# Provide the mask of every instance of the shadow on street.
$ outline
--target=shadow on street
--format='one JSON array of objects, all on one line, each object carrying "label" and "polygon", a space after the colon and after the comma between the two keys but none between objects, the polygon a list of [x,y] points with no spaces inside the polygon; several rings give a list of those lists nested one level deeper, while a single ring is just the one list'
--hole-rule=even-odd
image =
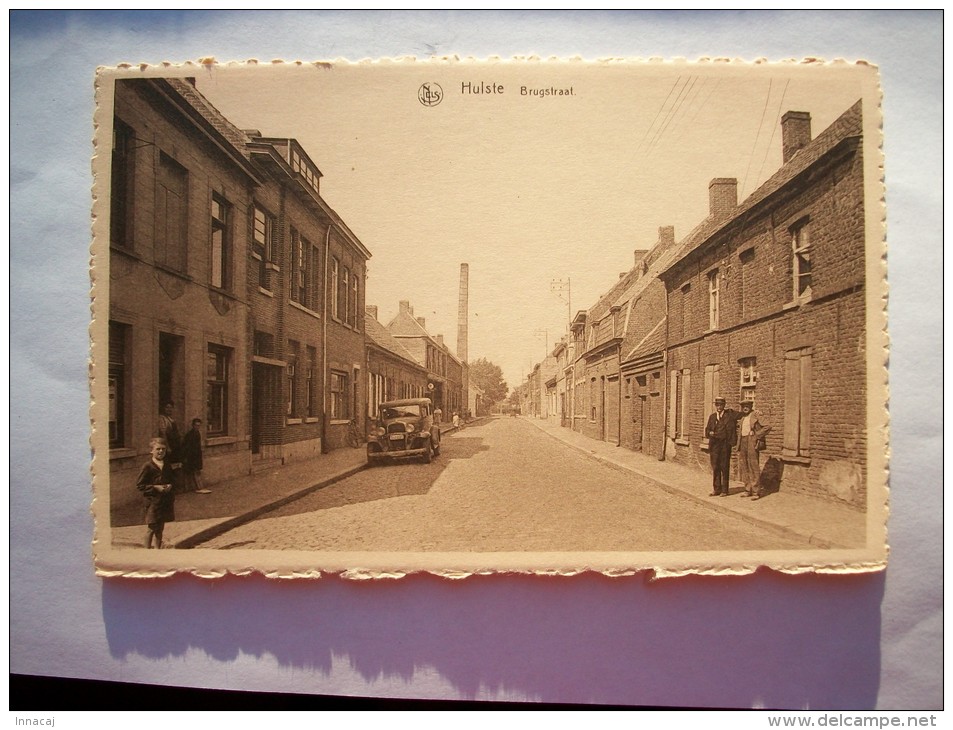
[{"label": "shadow on street", "polygon": [[480,437],[459,435],[442,440],[441,453],[428,465],[415,460],[406,460],[390,462],[368,468],[349,478],[320,489],[293,502],[263,515],[264,518],[282,517],[331,508],[405,496],[415,496],[427,494],[451,461],[470,458],[489,449]]}]

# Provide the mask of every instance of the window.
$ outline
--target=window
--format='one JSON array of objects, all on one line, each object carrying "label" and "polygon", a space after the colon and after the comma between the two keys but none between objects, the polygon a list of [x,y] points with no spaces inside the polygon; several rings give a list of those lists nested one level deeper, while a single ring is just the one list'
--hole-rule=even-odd
[{"label": "window", "polygon": [[670,373],[669,418],[669,437],[687,443],[688,439],[688,417],[691,374],[689,369],[675,370]]},{"label": "window", "polygon": [[114,118],[113,129],[113,142],[111,176],[110,245],[128,249],[133,248],[133,207],[135,178],[134,174],[135,152],[135,136],[133,130],[117,118]]},{"label": "window", "polygon": [[[321,270],[321,264],[320,251],[317,246],[311,245],[310,272],[310,280],[307,285],[310,290],[310,308],[316,310],[319,308],[321,291],[319,273]],[[303,239],[303,246],[309,245],[307,239]]]},{"label": "window", "polygon": [[339,276],[339,270],[340,266],[337,258],[333,256],[331,268],[331,289],[330,293],[331,303],[331,312],[333,317],[339,319],[339,289],[340,285]]},{"label": "window", "polygon": [[287,402],[286,412],[288,417],[295,417],[297,413],[297,375],[299,344],[295,341],[289,341],[286,372],[288,381]]},{"label": "window", "polygon": [[227,433],[228,415],[229,364],[231,352],[230,348],[209,344],[207,354],[207,430],[210,435]]},{"label": "window", "polygon": [[782,457],[791,457],[810,458],[811,384],[812,347],[785,352],[785,386],[784,431],[782,449]]},{"label": "window", "polygon": [[348,374],[343,372],[332,371],[331,374],[331,419],[345,419],[349,418],[348,405],[349,407],[348,392]]},{"label": "window", "polygon": [[755,401],[758,374],[756,370],[756,358],[751,357],[739,359],[740,373],[740,396],[742,401]]},{"label": "window", "polygon": [[341,279],[337,288],[338,302],[338,315],[341,320],[345,322],[350,322],[349,302],[350,300],[348,295],[350,280],[350,270],[344,265],[341,269]]},{"label": "window", "polygon": [[188,175],[186,170],[168,155],[160,152],[156,197],[156,261],[176,271],[185,273],[187,256],[187,187]]},{"label": "window", "polygon": [[230,222],[230,213],[229,206],[226,200],[217,194],[213,194],[211,205],[211,256],[210,283],[212,287],[223,289],[230,288],[229,271],[231,238],[229,226]]},{"label": "window", "polygon": [[292,228],[291,233],[291,291],[290,296],[291,300],[305,306],[308,306],[306,282],[308,275],[307,256],[305,247],[298,231]]},{"label": "window", "polygon": [[719,270],[715,269],[708,274],[709,296],[709,329],[717,329],[719,325],[720,301],[720,293],[721,275]]},{"label": "window", "polygon": [[253,344],[254,350],[253,355],[271,358],[275,358],[275,344],[273,335],[266,332],[255,330]]},{"label": "window", "polygon": [[292,148],[291,153],[291,165],[293,170],[302,176],[307,185],[312,188],[315,192],[318,192],[318,183],[319,177],[315,170],[301,157],[296,149]]},{"label": "window", "polygon": [[253,254],[259,261],[259,286],[263,289],[270,291],[269,269],[274,255],[274,218],[261,208],[255,205],[253,212]]},{"label": "window", "polygon": [[806,217],[790,228],[792,252],[793,286],[794,301],[810,300],[812,292],[811,288],[812,282],[811,257],[812,250],[810,243],[808,221]]},{"label": "window", "polygon": [[108,395],[109,413],[108,417],[109,439],[109,448],[123,448],[126,443],[126,420],[125,416],[127,371],[127,338],[128,326],[110,320],[109,325],[109,342]]},{"label": "window", "polygon": [[597,394],[596,387],[596,379],[592,378],[590,381],[589,397],[590,411],[590,421],[596,421],[597,416],[596,395]]},{"label": "window", "polygon": [[349,322],[351,326],[357,328],[358,321],[357,312],[358,312],[359,290],[358,277],[356,273],[352,273],[351,277],[350,298],[349,308],[350,316]]},{"label": "window", "polygon": [[704,406],[703,427],[707,422],[709,417],[714,411],[714,398],[722,396],[720,388],[720,364],[710,364],[705,366],[704,381]]},{"label": "window", "polygon": [[315,347],[307,347],[308,359],[308,369],[306,375],[306,393],[307,403],[306,412],[308,417],[318,417],[318,403],[316,391],[316,381],[315,374],[317,367],[317,352]]}]

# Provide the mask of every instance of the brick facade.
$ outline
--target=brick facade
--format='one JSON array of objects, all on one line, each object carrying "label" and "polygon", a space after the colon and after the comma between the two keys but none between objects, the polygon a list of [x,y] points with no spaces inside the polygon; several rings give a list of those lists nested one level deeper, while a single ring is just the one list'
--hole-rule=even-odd
[{"label": "brick facade", "polygon": [[674,460],[708,470],[707,444],[702,433],[715,396],[723,396],[734,409],[743,397],[753,399],[763,421],[772,427],[761,464],[784,488],[863,507],[866,497],[866,380],[864,282],[865,241],[860,103],[856,104],[812,142],[805,143],[775,175],[721,220],[716,213],[687,240],[682,258],[663,273],[668,299],[668,432],[667,455]]},{"label": "brick facade", "polygon": [[[363,316],[366,262],[371,254],[317,192],[320,173],[294,139],[264,138],[235,128],[185,79],[139,79],[116,81],[111,198],[109,285],[110,319],[110,427],[111,499],[116,507],[136,501],[135,479],[149,452],[149,439],[156,433],[160,403],[172,399],[180,431],[184,434],[192,418],[202,418],[205,428],[203,476],[208,484],[251,471],[257,466],[315,457],[324,449],[343,444],[350,418],[366,411]],[[337,286],[329,279],[334,261],[338,266]]]},{"label": "brick facade", "polygon": [[448,421],[454,412],[459,414],[464,412],[467,406],[467,395],[465,391],[466,375],[466,365],[450,352],[449,348],[444,344],[442,335],[431,336],[427,331],[425,318],[413,316],[413,308],[408,300],[399,301],[399,311],[387,326],[388,332],[401,343],[417,362],[426,368],[428,380],[428,391],[426,395],[432,399],[436,408],[441,409],[443,421]]},{"label": "brick facade", "polygon": [[[251,188],[258,182],[258,173],[219,129],[205,127],[181,100],[180,90],[191,87],[187,80],[156,80],[116,81],[109,265],[110,347],[110,481],[112,506],[118,508],[141,499],[134,485],[140,468],[149,457],[149,440],[157,434],[160,402],[172,399],[179,431],[183,436],[193,418],[201,418],[208,430],[203,469],[209,482],[249,471],[247,306],[245,287],[248,208]],[[216,210],[223,234],[216,239],[218,261],[213,260],[213,203],[222,207]],[[208,407],[214,396],[215,412]]]},{"label": "brick facade", "polygon": [[365,323],[368,381],[368,402],[367,415],[368,419],[375,419],[377,415],[377,405],[386,401],[407,398],[428,397],[428,379],[426,369],[417,362],[396,338],[392,336],[377,320],[377,307],[366,307]]}]

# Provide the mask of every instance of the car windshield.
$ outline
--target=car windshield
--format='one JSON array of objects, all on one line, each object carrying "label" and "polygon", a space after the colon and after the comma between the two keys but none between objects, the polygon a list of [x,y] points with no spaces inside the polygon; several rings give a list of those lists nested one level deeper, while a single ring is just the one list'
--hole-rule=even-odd
[{"label": "car windshield", "polygon": [[408,417],[417,417],[421,416],[421,407],[416,404],[405,404],[405,405],[385,407],[381,409],[381,418],[385,420],[389,420],[397,418]]}]

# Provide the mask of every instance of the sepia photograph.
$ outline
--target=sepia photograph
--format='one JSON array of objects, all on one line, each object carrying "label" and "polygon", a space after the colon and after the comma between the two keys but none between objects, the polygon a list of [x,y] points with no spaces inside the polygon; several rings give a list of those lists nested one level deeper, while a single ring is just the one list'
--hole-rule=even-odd
[{"label": "sepia photograph", "polygon": [[206,61],[99,68],[96,86],[90,371],[96,570],[102,576],[220,575],[255,572],[278,577],[393,577],[421,571],[454,577],[489,573],[742,574],[766,567],[785,572],[855,573],[882,570],[887,562],[887,405],[886,258],[879,74],[869,63],[539,59],[477,60],[452,58],[282,63]]}]

